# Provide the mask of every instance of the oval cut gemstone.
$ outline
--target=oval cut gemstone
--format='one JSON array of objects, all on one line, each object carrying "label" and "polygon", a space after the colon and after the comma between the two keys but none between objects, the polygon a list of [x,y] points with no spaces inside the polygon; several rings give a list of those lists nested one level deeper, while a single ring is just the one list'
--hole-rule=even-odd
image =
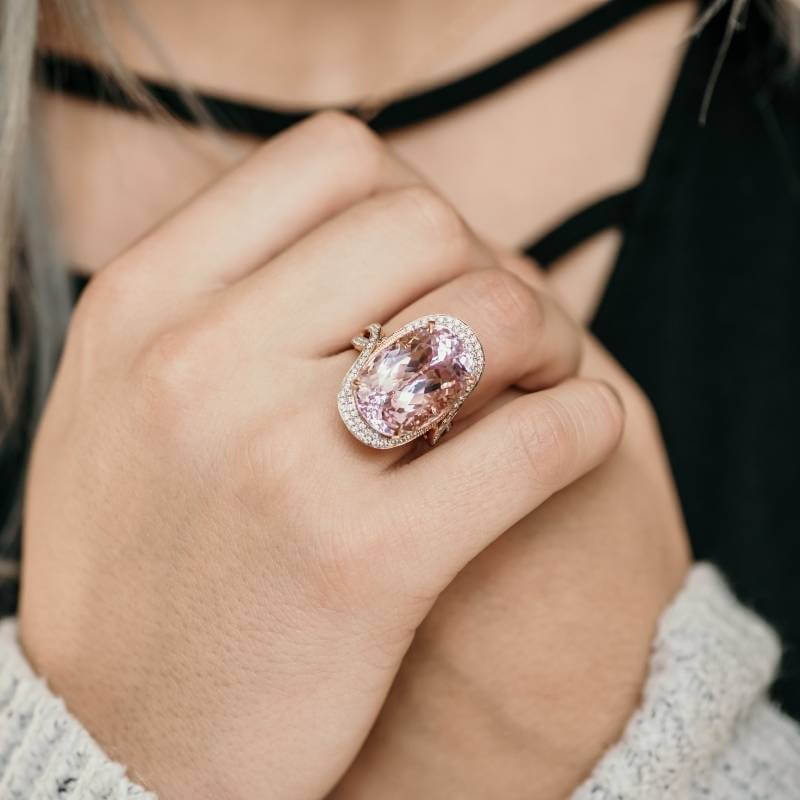
[{"label": "oval cut gemstone", "polygon": [[353,381],[353,395],[358,412],[370,427],[383,435],[392,437],[415,432],[446,414],[456,401],[472,388],[475,381],[475,367],[474,360],[463,340],[446,325],[430,321],[423,327],[409,331],[387,346],[379,348],[367,361]]}]

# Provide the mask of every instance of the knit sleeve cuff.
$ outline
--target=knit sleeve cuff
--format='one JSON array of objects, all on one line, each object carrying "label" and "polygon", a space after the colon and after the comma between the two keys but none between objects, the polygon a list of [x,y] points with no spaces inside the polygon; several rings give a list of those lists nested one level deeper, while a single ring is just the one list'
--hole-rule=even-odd
[{"label": "knit sleeve cuff", "polygon": [[[705,563],[693,567],[684,587],[662,617],[652,649],[649,674],[643,692],[641,705],[629,722],[620,741],[609,750],[586,781],[573,796],[573,800],[623,800],[645,798],[652,800],[703,797],[796,797],[800,794],[754,794],[729,791],[732,774],[741,772],[748,760],[768,777],[782,771],[787,781],[800,781],[800,728],[767,703],[764,693],[774,676],[781,652],[776,635],[759,617],[738,603],[715,568]],[[764,750],[764,737],[768,737],[769,758]]]},{"label": "knit sleeve cuff", "polygon": [[62,700],[50,693],[44,682],[33,673],[18,644],[15,619],[7,619],[0,622],[0,797],[39,800],[156,800],[156,796],[128,780],[123,766],[110,760],[80,724],[66,709]]}]

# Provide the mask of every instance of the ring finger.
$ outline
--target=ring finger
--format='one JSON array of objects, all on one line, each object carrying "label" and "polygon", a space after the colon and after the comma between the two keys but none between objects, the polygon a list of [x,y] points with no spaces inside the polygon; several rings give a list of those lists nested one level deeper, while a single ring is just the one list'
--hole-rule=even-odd
[{"label": "ring finger", "polygon": [[[415,318],[440,313],[454,316],[469,324],[481,342],[485,358],[485,365],[481,379],[459,413],[461,419],[480,408],[511,385],[530,391],[550,387],[575,374],[581,358],[581,335],[576,325],[552,297],[529,286],[507,271],[496,268],[474,271],[460,276],[414,302],[387,323],[383,332],[387,336]],[[341,378],[352,363],[355,354],[351,351],[329,358],[335,377]],[[382,464],[391,463],[406,455],[407,449],[398,448],[387,452],[380,460]],[[392,406],[392,414],[399,411]]]}]

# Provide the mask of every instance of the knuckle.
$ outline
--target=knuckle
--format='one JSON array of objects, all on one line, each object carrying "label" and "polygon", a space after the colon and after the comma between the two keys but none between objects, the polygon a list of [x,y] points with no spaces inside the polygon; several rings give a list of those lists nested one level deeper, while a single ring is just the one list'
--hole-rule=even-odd
[{"label": "knuckle", "polygon": [[140,289],[131,271],[115,270],[108,267],[94,276],[83,291],[70,318],[65,345],[70,352],[77,353],[88,363],[99,363],[107,360],[115,352],[114,358],[119,361],[119,346],[129,342],[131,338],[126,332],[133,316],[138,316],[138,305],[136,299]]},{"label": "knuckle", "polygon": [[163,414],[167,413],[171,416],[177,412],[183,417],[198,398],[201,391],[208,357],[200,335],[188,326],[159,332],[151,340],[135,360],[133,366],[134,384],[147,400],[149,408]]},{"label": "knuckle", "polygon": [[443,251],[443,256],[452,255],[459,256],[466,248],[468,239],[466,227],[462,219],[454,207],[428,186],[418,184],[399,190],[396,194],[404,218],[408,219],[418,235],[422,235]]},{"label": "knuckle", "polygon": [[93,329],[106,329],[120,313],[125,304],[129,302],[133,294],[133,287],[127,271],[109,266],[94,276],[83,291],[72,315],[72,326]]},{"label": "knuckle", "polygon": [[220,362],[213,337],[203,324],[186,322],[181,326],[155,333],[133,359],[126,371],[130,405],[140,435],[166,456],[185,466],[190,463],[203,475],[223,458],[231,457],[238,417],[228,402],[229,392],[220,388],[216,369]]},{"label": "knuckle", "polygon": [[582,436],[582,424],[567,406],[555,398],[541,395],[535,411],[526,405],[518,407],[509,417],[510,450],[515,452],[522,466],[538,486],[550,490],[558,486],[577,457]]},{"label": "knuckle", "polygon": [[334,151],[343,151],[350,166],[368,174],[376,174],[384,149],[382,142],[365,123],[350,114],[336,110],[325,110],[314,115],[308,122],[314,136]]},{"label": "knuckle", "polygon": [[488,319],[497,331],[504,336],[515,335],[524,337],[526,341],[537,340],[544,323],[545,313],[542,299],[527,287],[520,279],[503,269],[488,269],[474,274],[472,279],[476,284],[473,288],[480,300],[482,308]]}]

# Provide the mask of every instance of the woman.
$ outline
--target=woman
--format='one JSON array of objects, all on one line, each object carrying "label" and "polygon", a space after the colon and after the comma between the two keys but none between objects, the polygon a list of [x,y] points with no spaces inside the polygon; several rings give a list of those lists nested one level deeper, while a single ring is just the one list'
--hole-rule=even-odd
[{"label": "woman", "polygon": [[[778,625],[785,643],[797,642],[796,546],[788,534],[797,509],[783,507],[794,479],[791,322],[798,133],[794,90],[784,74],[792,8],[707,8],[702,36],[684,54],[682,44],[698,9],[690,2],[497,3],[148,3],[128,9],[79,3],[43,7],[38,33],[35,3],[5,2],[4,48],[7,241],[20,242],[10,307],[14,422],[6,442],[10,531],[28,420],[49,354],[43,320],[55,321],[57,306],[35,307],[36,331],[26,311],[57,290],[65,261],[92,278],[75,308],[26,472],[19,618],[3,627],[0,789],[12,797],[549,797],[795,797],[800,789],[797,673],[787,668],[776,705],[766,698],[779,666]],[[465,321],[480,341],[486,365],[447,436],[433,449],[372,449],[353,437],[335,409],[336,395],[356,356],[349,341],[375,319],[389,332],[442,313]],[[580,325],[594,318],[596,331],[652,395],[677,472],[694,555],[713,556],[767,621],[740,605],[712,565],[690,566],[689,541],[654,414],[637,384]],[[22,125],[33,45],[37,44],[38,126]],[[346,106],[352,97],[381,139],[351,113],[298,114],[266,108]],[[120,86],[98,97],[96,62],[107,62]],[[545,236],[557,217],[597,196],[602,200]],[[194,126],[177,128],[153,108],[152,95]],[[59,259],[42,219],[49,204],[58,226]],[[541,234],[528,250],[550,274],[517,253],[533,229]],[[752,349],[765,369],[742,368]],[[200,95],[163,84],[176,76]]]}]

